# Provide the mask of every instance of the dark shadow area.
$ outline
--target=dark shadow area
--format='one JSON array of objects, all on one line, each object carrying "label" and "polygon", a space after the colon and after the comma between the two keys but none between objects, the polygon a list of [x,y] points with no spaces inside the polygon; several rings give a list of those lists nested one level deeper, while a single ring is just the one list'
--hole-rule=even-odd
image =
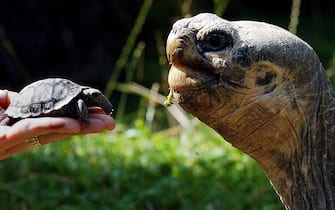
[{"label": "dark shadow area", "polygon": [[[107,81],[112,73],[116,61],[134,24],[136,18],[143,1],[138,0],[108,1],[104,0],[92,1],[62,1],[48,2],[36,0],[19,1],[21,0],[0,1],[0,66],[2,75],[0,79],[1,88],[9,88],[17,90],[34,80],[47,77],[65,77],[78,82],[104,89]],[[333,26],[335,19],[330,5],[331,1],[309,0],[302,2],[298,35],[311,44],[319,54],[325,66],[329,65],[335,45],[334,41],[335,31]],[[161,81],[161,76],[159,72],[151,74],[153,68],[159,67],[156,40],[158,31],[164,42],[173,21],[182,16],[180,7],[184,1],[176,0],[170,1],[156,0],[153,4],[138,40],[146,42],[146,57],[144,77],[142,82],[149,84],[153,81]],[[246,19],[264,21],[279,25],[286,28],[289,22],[291,6],[291,1],[269,1],[261,0],[257,1],[235,0],[229,2],[223,17],[231,20]],[[213,12],[213,1],[193,1],[190,10],[191,15],[201,12]]]}]

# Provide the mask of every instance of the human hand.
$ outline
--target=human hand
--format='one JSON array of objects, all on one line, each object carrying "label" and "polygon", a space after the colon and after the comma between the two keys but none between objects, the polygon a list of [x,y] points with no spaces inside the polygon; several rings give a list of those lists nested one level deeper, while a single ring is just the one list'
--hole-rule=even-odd
[{"label": "human hand", "polygon": [[[50,143],[76,135],[83,135],[93,133],[98,133],[104,130],[110,130],[114,129],[115,125],[114,119],[108,115],[100,108],[89,108],[89,123],[86,124],[74,119],[65,117],[47,117],[23,119],[11,126],[0,126],[0,159],[4,159],[18,153],[25,151],[34,147]],[[4,114],[5,108],[7,108],[10,102],[10,98],[17,94],[13,92],[0,90],[0,121],[5,117]],[[27,141],[29,139],[35,139],[34,145],[29,145]]]}]

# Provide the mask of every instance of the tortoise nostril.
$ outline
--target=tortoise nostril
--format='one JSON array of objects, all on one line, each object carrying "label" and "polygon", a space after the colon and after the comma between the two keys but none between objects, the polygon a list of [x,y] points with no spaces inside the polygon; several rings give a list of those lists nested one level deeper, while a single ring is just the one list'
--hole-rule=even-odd
[{"label": "tortoise nostril", "polygon": [[172,49],[170,51],[167,55],[169,63],[171,64],[176,60],[181,59],[184,53],[184,52],[183,48],[179,47],[178,48]]},{"label": "tortoise nostril", "polygon": [[179,47],[175,49],[172,55],[174,57],[178,57],[179,58],[183,56],[184,52],[183,48]]},{"label": "tortoise nostril", "polygon": [[174,61],[175,59],[179,59],[183,56],[184,52],[183,47],[184,49],[185,44],[185,40],[181,37],[169,34],[171,35],[168,37],[166,51],[168,60],[170,63]]}]

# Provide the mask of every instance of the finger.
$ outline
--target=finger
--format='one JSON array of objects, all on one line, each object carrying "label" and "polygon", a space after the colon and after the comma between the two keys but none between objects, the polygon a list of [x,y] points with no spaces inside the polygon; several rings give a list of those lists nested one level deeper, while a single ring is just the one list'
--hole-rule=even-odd
[{"label": "finger", "polygon": [[[104,130],[110,130],[114,129],[115,125],[114,119],[107,115],[103,114],[89,114],[89,124],[79,123],[79,121],[69,118],[52,118],[48,117],[24,119],[13,125],[12,127],[4,126],[0,128],[0,134],[3,133],[7,136],[0,142],[0,151],[13,151],[9,148],[12,148],[18,145],[23,143],[25,139],[34,136],[43,136],[49,133],[50,139],[44,143],[53,142],[73,135],[80,134],[98,133]],[[16,148],[20,151],[26,147],[21,147]]]},{"label": "finger", "polygon": [[9,91],[7,90],[0,90],[0,107],[5,108],[7,108],[10,102],[9,95]]},{"label": "finger", "polygon": [[[25,130],[35,131],[36,136],[38,136],[40,144],[43,145],[55,142],[72,136],[77,134],[81,134],[97,133],[107,129],[111,130],[115,128],[115,123],[114,119],[107,115],[103,114],[90,114],[90,124],[81,124],[81,128],[79,133],[77,129],[57,129],[57,131],[64,130],[69,133],[50,133],[46,135],[40,135],[46,132],[44,129],[45,127],[47,131],[50,128],[59,128],[62,123],[58,124],[55,122],[51,123],[50,119],[44,118],[39,118],[44,120],[42,121],[49,120],[50,125],[46,125],[42,123],[42,126],[38,127],[31,127]],[[22,134],[21,136],[17,136],[13,141],[7,142],[6,149],[0,147],[2,151],[0,151],[0,160],[8,157],[14,154],[20,153],[25,151],[31,149],[28,145],[25,139],[31,137],[31,133],[28,132],[28,134]],[[65,122],[69,122],[73,120],[71,119],[64,118]],[[68,131],[76,131],[72,133]],[[55,119],[61,119],[60,117]]]},{"label": "finger", "polygon": [[[17,144],[13,146],[6,149],[7,150],[0,151],[0,160],[1,160],[5,159],[14,154],[17,154],[26,151],[30,149],[34,149],[30,146],[29,146],[25,139],[23,140],[22,140]],[[68,138],[77,134],[73,133],[53,133],[44,136],[40,136],[39,135],[38,140],[42,147],[42,145],[44,145],[48,144],[61,140]]]},{"label": "finger", "polygon": [[71,118],[61,117],[42,117],[40,118],[30,118],[22,120],[17,123],[13,126],[13,128],[24,131],[23,135],[27,134],[27,133],[31,135],[42,135],[50,133],[75,133],[80,131],[80,123],[76,120]]},{"label": "finger", "polygon": [[56,118],[45,117],[41,118],[35,118],[25,119],[18,122],[11,127],[6,127],[7,131],[6,132],[6,140],[0,142],[0,149],[6,149],[12,147],[17,144],[23,141],[22,140],[32,136],[39,136],[51,133],[77,133],[81,130],[81,126],[79,122],[73,119],[69,118]]},{"label": "finger", "polygon": [[90,114],[89,117],[91,117],[91,118],[99,120],[103,122],[104,128],[106,130],[113,130],[115,127],[115,120],[110,115],[100,114]]},{"label": "finger", "polygon": [[[114,120],[111,120],[104,117],[100,116],[102,114],[97,114],[99,115],[94,116],[96,115],[91,116],[91,125],[88,125],[84,124],[83,127],[82,132],[79,134],[100,132],[105,129],[108,128],[110,129],[115,127],[115,125]],[[0,151],[0,160],[5,159],[14,154],[20,153],[26,151],[30,149],[33,149],[27,144],[26,139],[22,139],[19,141],[14,145],[9,146],[7,149]],[[37,136],[40,144],[44,145],[68,138],[72,136],[77,135],[77,133],[52,133],[45,135]],[[32,136],[27,137],[28,138]]]},{"label": "finger", "polygon": [[82,123],[81,126],[81,131],[78,133],[82,135],[84,134],[95,133],[103,132],[101,131],[108,130],[113,130],[115,127],[115,122],[113,118],[107,115],[103,114],[89,114],[89,123],[87,124]]},{"label": "finger", "polygon": [[53,134],[49,135],[37,137],[38,139],[37,146],[28,145],[30,144],[25,140],[20,141],[20,143],[8,148],[5,150],[0,152],[0,160],[1,160],[5,159],[14,154],[17,154],[31,149],[36,148],[43,145],[48,144],[61,139],[64,139],[72,135],[73,134]]},{"label": "finger", "polygon": [[[26,141],[26,139],[24,139],[19,142],[19,143],[8,148],[6,150],[0,151],[0,160],[6,159],[7,158],[14,154],[22,153],[23,152],[33,148],[30,147]],[[68,138],[72,136],[76,135],[76,133],[54,133],[50,134],[42,136],[38,136],[39,143],[42,145],[40,146],[48,144],[61,140]]]},{"label": "finger", "polygon": [[0,106],[4,108],[7,108],[10,103],[12,97],[13,99],[18,93],[11,91],[5,90],[1,90],[0,88]]},{"label": "finger", "polygon": [[0,160],[3,160],[11,156],[11,155],[19,153],[25,151],[24,147],[22,146],[24,145],[16,145],[18,146],[8,148],[8,149],[1,151],[0,152]]},{"label": "finger", "polygon": [[28,145],[27,143],[24,139],[23,141],[19,141],[21,142],[17,144],[2,151],[0,151],[0,160],[6,159],[7,158],[14,154],[17,154],[28,150],[29,149],[33,149],[29,146]]}]

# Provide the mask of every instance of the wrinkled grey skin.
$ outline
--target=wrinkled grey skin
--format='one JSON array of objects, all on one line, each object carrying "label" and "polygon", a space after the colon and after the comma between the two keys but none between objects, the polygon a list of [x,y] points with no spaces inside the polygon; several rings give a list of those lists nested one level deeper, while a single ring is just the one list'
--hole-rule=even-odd
[{"label": "wrinkled grey skin", "polygon": [[234,146],[249,154],[261,165],[279,195],[287,210],[307,210],[335,209],[335,161],[334,92],[316,53],[308,44],[296,36],[281,28],[265,23],[250,21],[228,21],[211,14],[200,14],[193,17],[179,20],[174,24],[167,41],[167,55],[171,65],[169,76],[169,84],[176,101],[187,111],[191,113],[216,131]]},{"label": "wrinkled grey skin", "polygon": [[112,104],[109,101],[99,90],[92,88],[79,85],[66,79],[58,78],[52,78],[37,81],[23,88],[15,98],[10,100],[11,102],[5,113],[8,117],[1,122],[2,125],[11,125],[20,120],[26,118],[33,118],[46,116],[53,117],[68,117],[77,118],[83,122],[88,124],[88,107],[92,107],[95,106],[100,107],[108,114],[112,114],[113,108]]}]

